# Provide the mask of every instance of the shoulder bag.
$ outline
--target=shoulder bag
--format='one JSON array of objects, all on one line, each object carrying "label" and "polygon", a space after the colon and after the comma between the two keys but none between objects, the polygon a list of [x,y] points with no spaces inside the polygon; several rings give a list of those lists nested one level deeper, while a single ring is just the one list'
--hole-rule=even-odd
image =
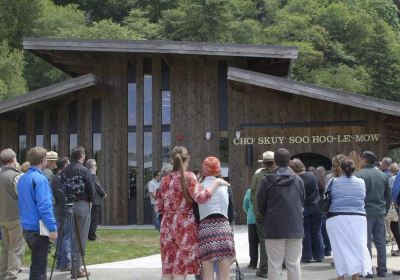
[{"label": "shoulder bag", "polygon": [[321,206],[321,210],[323,213],[327,213],[328,212],[332,201],[331,192],[331,187],[335,179],[333,178],[332,178],[327,187],[326,190],[323,195],[322,200]]}]

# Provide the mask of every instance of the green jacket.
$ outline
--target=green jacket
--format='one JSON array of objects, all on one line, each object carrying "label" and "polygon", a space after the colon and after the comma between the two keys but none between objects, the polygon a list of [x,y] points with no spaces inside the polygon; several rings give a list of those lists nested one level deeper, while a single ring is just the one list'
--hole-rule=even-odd
[{"label": "green jacket", "polygon": [[375,217],[379,216],[386,215],[390,207],[391,201],[391,193],[390,189],[388,185],[388,179],[386,175],[381,171],[371,165],[367,165],[356,173],[355,176],[364,179],[366,187],[365,209],[367,216],[371,217]]},{"label": "green jacket", "polygon": [[250,184],[251,194],[251,199],[253,204],[254,214],[255,214],[257,223],[263,223],[264,219],[262,215],[259,213],[257,205],[257,196],[260,185],[265,176],[272,173],[276,170],[276,166],[273,166],[268,168],[262,168],[256,171],[252,178],[251,185]]}]

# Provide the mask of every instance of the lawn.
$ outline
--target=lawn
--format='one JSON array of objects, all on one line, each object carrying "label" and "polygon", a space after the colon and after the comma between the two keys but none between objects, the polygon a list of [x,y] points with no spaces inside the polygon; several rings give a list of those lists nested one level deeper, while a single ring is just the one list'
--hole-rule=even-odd
[{"label": "lawn", "polygon": [[[155,254],[159,254],[159,232],[154,230],[114,230],[102,229],[97,231],[98,240],[94,241],[88,241],[85,258],[86,264],[95,264],[126,260],[147,256]],[[30,252],[28,246],[26,246],[26,250],[23,265],[28,267],[30,264]],[[49,255],[49,267],[53,262],[53,253]],[[53,252],[55,247],[53,246]]]}]

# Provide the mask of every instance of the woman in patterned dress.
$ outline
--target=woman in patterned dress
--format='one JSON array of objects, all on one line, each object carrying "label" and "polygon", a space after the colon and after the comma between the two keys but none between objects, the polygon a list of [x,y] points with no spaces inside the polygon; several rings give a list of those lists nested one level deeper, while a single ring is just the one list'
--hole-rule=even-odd
[{"label": "woman in patterned dress", "polygon": [[[216,262],[218,267],[217,273],[218,275],[217,279],[222,280],[229,280],[230,276],[230,270],[231,260],[235,258],[235,249],[232,225],[234,218],[234,213],[233,198],[231,188],[226,186],[220,186],[212,195],[211,199],[207,202],[203,204],[199,204],[199,209],[200,219],[198,236],[199,242],[200,256],[203,274],[203,280],[214,280],[214,262]],[[218,158],[210,156],[203,161],[202,170],[202,177],[200,181],[203,189],[206,189],[217,177],[221,175],[221,171],[220,162]]]},{"label": "woman in patterned dress", "polygon": [[189,153],[185,147],[181,146],[175,146],[171,153],[171,159],[173,166],[173,171],[162,179],[160,187],[157,193],[157,212],[162,215],[160,233],[160,243],[161,251],[163,280],[171,279],[186,279],[187,274],[200,275],[200,263],[198,241],[198,228],[193,211],[193,202],[200,203],[205,203],[210,199],[213,191],[222,185],[230,185],[222,179],[216,179],[208,188],[203,190],[197,180],[195,175],[191,172],[187,170],[190,159]]}]

